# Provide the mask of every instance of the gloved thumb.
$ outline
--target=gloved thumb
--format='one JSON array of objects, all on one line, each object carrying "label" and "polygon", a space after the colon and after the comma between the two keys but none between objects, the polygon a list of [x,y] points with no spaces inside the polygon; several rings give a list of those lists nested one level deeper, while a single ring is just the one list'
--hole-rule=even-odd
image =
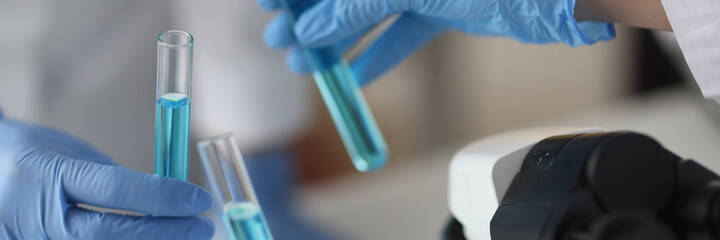
[{"label": "gloved thumb", "polygon": [[211,195],[199,186],[187,182],[139,172],[118,166],[101,164],[79,160],[68,159],[59,169],[62,186],[67,198],[70,202],[85,203],[95,206],[116,209],[127,210],[159,216],[191,216],[199,214],[211,208],[213,203]]}]

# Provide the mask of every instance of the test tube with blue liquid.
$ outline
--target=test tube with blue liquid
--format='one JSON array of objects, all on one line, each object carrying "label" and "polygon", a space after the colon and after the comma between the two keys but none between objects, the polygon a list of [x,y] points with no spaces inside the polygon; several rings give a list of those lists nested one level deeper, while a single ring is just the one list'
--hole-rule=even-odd
[{"label": "test tube with blue liquid", "polygon": [[[384,166],[388,157],[388,150],[384,139],[368,107],[364,97],[357,83],[354,75],[347,62],[335,46],[318,48],[302,48],[306,61],[313,71],[313,76],[348,153],[356,169],[362,172],[378,170]],[[280,0],[293,25],[300,15],[306,10],[319,1],[315,0]]]},{"label": "test tube with blue liquid", "polygon": [[187,180],[188,174],[188,154],[192,74],[193,38],[190,34],[177,30],[165,31],[158,36],[157,51],[157,85],[156,108],[155,143],[155,174],[165,177]]},{"label": "test tube with blue liquid", "polygon": [[216,198],[223,204],[223,219],[226,229],[232,240],[268,240],[272,239],[265,217],[257,199],[244,162],[234,138],[231,134],[224,134],[201,142],[197,144],[200,157]]}]

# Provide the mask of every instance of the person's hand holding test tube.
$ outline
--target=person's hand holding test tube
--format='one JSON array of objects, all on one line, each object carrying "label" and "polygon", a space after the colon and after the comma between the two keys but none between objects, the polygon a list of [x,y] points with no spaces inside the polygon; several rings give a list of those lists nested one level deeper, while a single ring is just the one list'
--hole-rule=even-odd
[{"label": "person's hand holding test tube", "polygon": [[[122,167],[84,141],[54,129],[18,122],[4,118],[0,112],[0,207],[0,239],[154,239],[158,240],[169,239],[210,239],[215,231],[211,220],[196,215],[211,209],[212,196],[199,186],[188,182],[139,172]],[[99,212],[83,208],[79,204],[144,213],[148,216],[138,216]]]},{"label": "person's hand holding test tube", "polygon": [[[354,58],[351,67],[360,85],[365,85],[394,67],[442,33],[456,31],[478,36],[499,36],[511,38],[521,42],[538,44],[561,43],[571,46],[591,45],[600,41],[609,41],[615,37],[615,32],[612,24],[603,22],[577,21],[574,16],[576,10],[576,0],[321,0],[296,19],[290,15],[283,13],[270,22],[263,35],[268,46],[275,49],[294,47],[286,58],[286,64],[295,72],[305,73],[312,70],[305,59],[299,46],[310,47],[321,47],[335,44],[341,51],[347,50],[376,25],[392,15],[400,15],[386,30],[361,53]],[[282,10],[282,0],[258,0],[261,7],[267,10]],[[630,13],[625,6],[619,14]],[[578,0],[578,5],[587,1]]]}]

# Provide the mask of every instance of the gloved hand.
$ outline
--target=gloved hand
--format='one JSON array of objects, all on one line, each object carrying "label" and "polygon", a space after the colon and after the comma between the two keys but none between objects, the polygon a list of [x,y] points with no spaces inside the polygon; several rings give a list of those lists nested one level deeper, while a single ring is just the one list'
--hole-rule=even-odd
[{"label": "gloved hand", "polygon": [[[468,34],[487,36],[504,36],[516,39],[522,42],[541,44],[559,42],[575,47],[613,39],[615,34],[612,24],[591,22],[576,22],[573,16],[575,0],[323,0],[300,15],[293,29],[287,15],[282,13],[272,21],[266,29],[264,36],[267,45],[272,48],[279,49],[301,44],[310,48],[335,44],[343,51],[354,44],[369,29],[390,15],[402,13],[395,23],[363,53],[357,57],[351,65],[361,86],[379,76],[433,39],[436,35],[449,30],[459,30]],[[301,51],[296,47],[286,56],[286,62],[294,72],[306,72],[310,69],[305,65]],[[280,0],[258,0],[262,8],[274,10],[281,8]]]},{"label": "gloved hand", "polygon": [[[199,186],[186,182],[143,173],[120,167],[86,143],[57,130],[25,124],[4,119],[0,114],[0,239],[210,239],[214,232],[212,222],[196,215],[209,209],[212,204],[212,197]],[[150,214],[144,217],[95,212],[78,207],[77,202],[95,206],[133,211]]]}]

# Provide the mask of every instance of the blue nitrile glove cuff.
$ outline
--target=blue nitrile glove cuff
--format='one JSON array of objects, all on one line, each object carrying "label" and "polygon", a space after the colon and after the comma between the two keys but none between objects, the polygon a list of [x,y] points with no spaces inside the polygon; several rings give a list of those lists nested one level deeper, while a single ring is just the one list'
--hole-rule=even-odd
[{"label": "blue nitrile glove cuff", "polygon": [[616,34],[613,24],[601,22],[595,22],[587,21],[577,22],[574,16],[575,0],[565,0],[565,11],[567,20],[568,32],[571,36],[562,39],[563,43],[573,47],[576,47],[584,45],[591,45],[596,43],[599,41],[609,41],[615,38]]}]

